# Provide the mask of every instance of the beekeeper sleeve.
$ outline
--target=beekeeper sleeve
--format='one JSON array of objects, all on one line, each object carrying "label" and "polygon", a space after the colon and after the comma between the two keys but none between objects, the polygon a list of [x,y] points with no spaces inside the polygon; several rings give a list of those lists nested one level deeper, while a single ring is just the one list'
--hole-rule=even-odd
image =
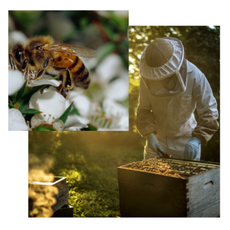
[{"label": "beekeeper sleeve", "polygon": [[204,74],[201,74],[199,79],[194,79],[194,83],[193,98],[194,96],[197,103],[198,123],[196,127],[192,133],[192,136],[200,139],[202,145],[206,145],[207,143],[212,137],[219,127],[219,124],[217,120],[218,118],[217,102],[213,95],[211,87]]},{"label": "beekeeper sleeve", "polygon": [[142,79],[141,78],[140,82],[139,104],[137,108],[137,115],[135,120],[136,126],[141,136],[146,138],[148,136],[152,134],[156,134],[157,132],[157,126],[153,115],[151,106],[149,100],[147,96],[147,92],[148,90],[145,86]]}]

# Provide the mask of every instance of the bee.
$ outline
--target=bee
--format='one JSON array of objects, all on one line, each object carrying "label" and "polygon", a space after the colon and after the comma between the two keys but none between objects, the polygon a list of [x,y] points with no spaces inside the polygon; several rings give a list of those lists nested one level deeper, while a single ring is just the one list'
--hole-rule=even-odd
[{"label": "bee", "polygon": [[77,45],[63,44],[55,44],[54,39],[50,36],[37,36],[30,39],[25,46],[21,43],[18,43],[13,46],[12,52],[9,56],[11,68],[17,69],[23,72],[30,71],[33,75],[33,80],[38,80],[44,75],[46,71],[49,73],[56,71],[59,73],[59,79],[62,80],[62,84],[58,87],[58,91],[67,99],[69,92],[74,86],[84,88],[82,89],[86,89],[90,86],[90,81],[89,72],[80,58],[80,57],[91,58],[96,57],[96,51],[94,50]]}]

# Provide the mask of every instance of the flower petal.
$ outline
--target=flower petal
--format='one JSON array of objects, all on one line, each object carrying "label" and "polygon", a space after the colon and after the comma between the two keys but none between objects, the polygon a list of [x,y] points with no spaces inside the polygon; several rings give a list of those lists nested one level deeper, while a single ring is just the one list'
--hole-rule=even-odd
[{"label": "flower petal", "polygon": [[112,116],[123,115],[128,117],[128,110],[127,108],[123,106],[111,99],[108,98],[103,101],[103,106],[106,116]]},{"label": "flower petal", "polygon": [[66,128],[71,131],[78,131],[82,128],[86,127],[87,128],[88,126],[80,121],[78,118],[78,116],[72,115],[70,115],[70,117],[69,115],[65,124],[65,128]]},{"label": "flower petal", "polygon": [[49,75],[43,75],[40,79],[36,80],[31,80],[27,81],[27,87],[33,87],[43,85],[51,85],[57,87],[62,83],[60,80],[57,80],[53,79],[53,77]]},{"label": "flower petal", "polygon": [[8,92],[9,95],[12,95],[18,91],[23,85],[25,81],[23,75],[23,73],[17,70],[9,70],[8,73],[9,73],[9,77]]},{"label": "flower petal", "polygon": [[127,73],[127,78],[120,78],[110,83],[106,89],[105,90],[105,97],[113,99],[117,101],[123,101],[128,98],[129,92],[129,86],[128,71]]},{"label": "flower petal", "polygon": [[105,99],[103,102],[103,107],[105,111],[106,116],[112,118],[112,123],[110,128],[116,128],[120,127],[121,132],[122,131],[126,130],[127,132],[129,129],[129,118],[128,109],[125,107],[110,99]]},{"label": "flower petal", "polygon": [[76,115],[75,115],[79,121],[80,123],[85,124],[86,124],[86,125],[90,123],[90,120],[87,118]]},{"label": "flower petal", "polygon": [[10,132],[11,131],[21,131],[28,130],[28,127],[24,118],[20,111],[17,109],[11,108],[13,109],[9,109],[9,115],[8,113],[9,117],[8,122]]},{"label": "flower petal", "polygon": [[[49,125],[53,127],[53,129],[57,130],[58,131],[62,131],[64,128],[64,123],[60,120],[56,121],[52,120],[52,117],[50,116],[48,116],[49,119],[44,119],[46,118],[39,115],[41,114],[35,114],[31,119],[31,128],[33,129],[41,125]],[[48,122],[46,121],[48,120]]]},{"label": "flower petal", "polygon": [[16,43],[20,42],[24,44],[26,43],[28,39],[27,38],[24,33],[20,32],[22,31],[15,30],[15,31],[10,32],[9,37],[9,44],[14,45]]},{"label": "flower petal", "polygon": [[39,114],[35,114],[31,119],[31,128],[33,128],[40,125],[41,124],[43,120],[41,115]]},{"label": "flower petal", "polygon": [[53,123],[53,128],[57,130],[58,131],[62,131],[64,128],[64,123],[60,120],[57,121]]},{"label": "flower petal", "polygon": [[96,71],[97,76],[100,78],[101,82],[108,82],[114,77],[120,74],[118,73],[123,69],[123,65],[121,57],[116,54],[110,54],[105,58],[97,68]]},{"label": "flower petal", "polygon": [[53,87],[49,87],[49,88],[43,91],[43,94],[39,91],[33,94],[29,102],[29,107],[32,108],[36,109],[42,112],[41,114],[37,114],[36,118],[41,120],[37,122],[44,122],[48,124],[52,124],[55,121],[62,115],[66,108],[66,99],[55,90],[53,90]]},{"label": "flower petal", "polygon": [[72,95],[69,99],[74,102],[74,105],[78,110],[81,116],[86,117],[88,116],[90,108],[91,103],[89,98],[87,96],[83,95],[75,95],[75,97],[72,97]]},{"label": "flower petal", "polygon": [[36,101],[36,105],[38,106],[38,110],[42,112],[47,115],[51,114],[56,119],[60,117],[63,113],[64,112],[66,107],[65,98],[57,92],[51,91],[47,92],[46,92],[40,95],[38,99]]}]

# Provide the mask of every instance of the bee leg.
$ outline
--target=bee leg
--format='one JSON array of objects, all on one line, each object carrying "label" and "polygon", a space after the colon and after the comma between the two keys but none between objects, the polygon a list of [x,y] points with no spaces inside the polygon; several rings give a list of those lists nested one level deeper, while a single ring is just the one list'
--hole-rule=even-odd
[{"label": "bee leg", "polygon": [[60,94],[66,99],[68,98],[69,94],[69,90],[67,90],[62,87]]},{"label": "bee leg", "polygon": [[[38,71],[38,72],[34,80],[38,80],[39,79],[44,75],[46,70],[44,69],[47,67],[49,60],[49,58],[45,59],[45,60],[43,64],[43,69]],[[24,63],[26,61],[25,59]]]},{"label": "bee leg", "polygon": [[17,70],[17,67],[13,57],[10,53],[9,56],[10,68],[13,70]]},{"label": "bee leg", "polygon": [[46,68],[48,64],[49,60],[49,58],[48,58],[44,61],[43,68]]},{"label": "bee leg", "polygon": [[25,71],[27,64],[28,60],[26,59],[25,59],[22,65],[22,71]]},{"label": "bee leg", "polygon": [[61,84],[60,86],[56,87],[57,91],[66,99],[68,98],[69,94],[69,90],[67,90],[64,88],[63,87]]},{"label": "bee leg", "polygon": [[34,80],[37,80],[41,78],[44,74],[46,70],[44,69],[40,70],[39,70]]},{"label": "bee leg", "polygon": [[69,90],[73,88],[73,81],[70,73],[68,69],[66,69],[65,75],[63,79],[63,85],[66,90]]},{"label": "bee leg", "polygon": [[67,68],[54,67],[55,70],[59,70],[61,74],[62,82],[62,86],[66,91],[67,89],[67,91],[72,89],[73,87],[73,83],[72,76]]}]

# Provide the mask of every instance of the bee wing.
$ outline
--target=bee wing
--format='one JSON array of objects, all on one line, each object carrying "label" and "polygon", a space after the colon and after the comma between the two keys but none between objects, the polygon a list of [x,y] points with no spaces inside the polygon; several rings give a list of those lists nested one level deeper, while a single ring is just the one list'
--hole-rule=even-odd
[{"label": "bee wing", "polygon": [[97,57],[96,52],[95,50],[83,47],[79,45],[60,44],[53,44],[55,45],[50,45],[42,47],[42,50],[46,51],[50,51],[59,52],[65,53],[77,56],[88,58],[92,58]]}]

